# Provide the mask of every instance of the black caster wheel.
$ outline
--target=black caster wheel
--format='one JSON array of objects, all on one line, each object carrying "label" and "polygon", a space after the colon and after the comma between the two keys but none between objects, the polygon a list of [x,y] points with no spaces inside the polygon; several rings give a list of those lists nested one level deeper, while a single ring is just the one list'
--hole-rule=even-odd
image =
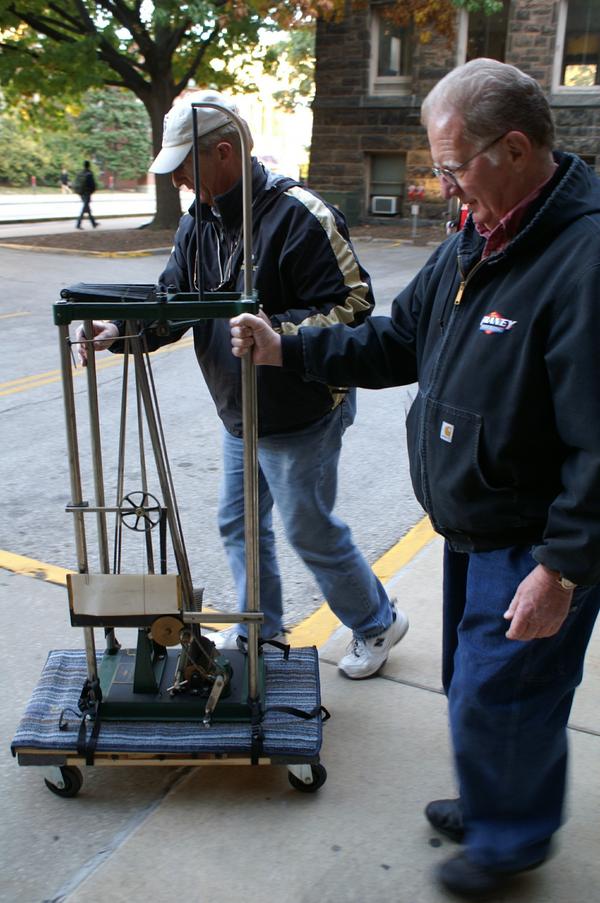
[{"label": "black caster wheel", "polygon": [[322,787],[327,778],[327,773],[325,767],[320,763],[315,765],[311,765],[312,779],[311,783],[306,783],[291,772],[288,771],[288,779],[292,787],[297,790],[304,793],[314,793]]},{"label": "black caster wheel", "polygon": [[60,787],[48,780],[44,779],[47,787],[51,792],[60,797],[67,798],[75,797],[79,792],[83,784],[83,777],[81,772],[77,767],[69,766],[60,766],[60,772],[64,783],[64,787]]}]

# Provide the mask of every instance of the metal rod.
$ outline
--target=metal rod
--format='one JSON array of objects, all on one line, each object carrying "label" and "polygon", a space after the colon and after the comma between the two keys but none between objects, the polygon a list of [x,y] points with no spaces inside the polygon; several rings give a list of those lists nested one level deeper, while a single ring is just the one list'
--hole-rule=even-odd
[{"label": "metal rod", "polygon": [[[244,450],[244,483],[245,543],[247,594],[247,607],[251,612],[260,610],[258,523],[258,454],[256,370],[250,355],[246,355],[241,362],[243,432]],[[251,299],[253,288],[252,226],[252,164],[249,132],[243,119],[229,109],[217,104],[202,102],[191,106],[215,109],[225,114],[236,126],[240,138],[242,158],[242,197],[244,293],[247,299]],[[250,699],[256,699],[258,695],[258,625],[252,621],[248,626],[248,691]],[[197,136],[194,140],[194,157],[197,157]]]},{"label": "metal rod", "polygon": [[164,503],[167,511],[174,553],[182,583],[182,590],[185,608],[192,608],[193,589],[189,565],[178,523],[175,516],[176,504],[168,474],[165,455],[155,410],[148,380],[148,376],[144,362],[142,350],[139,342],[133,342],[133,349],[136,377],[145,411],[149,434],[153,450]]},{"label": "metal rod", "polygon": [[[92,458],[96,503],[101,508],[105,503],[105,496],[99,414],[98,393],[95,354],[95,347],[93,343],[88,346],[87,374],[88,396],[91,442]],[[101,573],[110,573],[110,565],[107,520],[105,515],[100,509],[97,514],[97,527],[99,562]],[[106,648],[112,650],[118,648],[114,628],[105,628]],[[84,322],[84,332],[87,338],[93,338],[93,323],[89,319]]]},{"label": "metal rod", "polygon": [[198,137],[196,108],[192,105],[193,158],[194,185],[195,201],[195,227],[196,249],[195,269],[196,271],[196,284],[198,291],[199,300],[203,302],[205,293],[203,263],[201,253],[201,223],[202,219],[200,177],[200,164],[198,148]]},{"label": "metal rod", "polygon": [[[91,447],[96,504],[101,509],[105,506],[105,499],[102,454],[99,417],[98,390],[97,384],[94,345],[92,344],[88,353],[87,371],[88,398],[90,427]],[[106,516],[100,509],[97,514],[98,545],[99,551],[100,567],[101,573],[110,573],[109,549]],[[85,320],[84,329],[87,338],[93,338],[93,328],[91,320]]]},{"label": "metal rod", "polygon": [[[59,344],[66,428],[72,505],[83,505],[75,402],[68,326],[60,326],[59,331]],[[82,514],[77,514],[74,520],[76,549],[79,573],[88,573],[87,548],[84,519]],[[88,677],[91,682],[97,680],[97,664],[93,628],[83,628]]]},{"label": "metal rod", "polygon": [[[129,362],[129,341],[126,339],[124,348],[120,418],[116,498],[116,504],[118,507],[123,496],[125,450],[128,384]],[[115,519],[113,559],[113,573],[120,573],[121,565],[122,531],[122,523],[119,515]],[[120,514],[120,507],[113,509]]]},{"label": "metal rod", "polygon": [[182,612],[182,620],[186,623],[207,623],[225,624],[232,623],[254,623],[261,624],[264,620],[264,614],[261,612],[250,612],[246,611],[237,613],[225,612],[220,613],[216,612]]}]

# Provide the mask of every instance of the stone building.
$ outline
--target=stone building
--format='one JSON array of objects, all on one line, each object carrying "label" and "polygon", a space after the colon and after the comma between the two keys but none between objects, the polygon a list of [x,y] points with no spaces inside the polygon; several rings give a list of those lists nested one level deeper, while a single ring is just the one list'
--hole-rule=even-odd
[{"label": "stone building", "polygon": [[309,184],[343,209],[352,224],[376,216],[408,216],[418,188],[421,216],[443,218],[446,212],[430,170],[431,163],[425,133],[420,123],[420,103],[432,85],[453,67],[475,57],[486,56],[512,63],[536,78],[547,92],[557,124],[557,147],[577,153],[600,172],[600,0],[503,0],[503,11],[490,17],[457,10],[456,37],[452,47],[440,36],[422,44],[413,28],[401,29],[384,18],[385,0],[372,0],[371,4],[357,5],[338,23],[318,23],[316,43],[316,92],[313,108],[313,129]]}]

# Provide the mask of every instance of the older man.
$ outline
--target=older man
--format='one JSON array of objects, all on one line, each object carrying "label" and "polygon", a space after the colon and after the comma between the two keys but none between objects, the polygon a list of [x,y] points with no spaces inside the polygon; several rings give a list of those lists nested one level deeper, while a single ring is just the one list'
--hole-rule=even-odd
[{"label": "older man", "polygon": [[443,678],[447,693],[460,799],[434,801],[425,810],[430,823],[467,848],[440,866],[436,875],[446,888],[469,897],[500,889],[513,874],[539,866],[549,854],[550,842],[562,819],[567,753],[566,726],[575,688],[581,679],[584,654],[600,604],[600,358],[597,339],[600,319],[600,183],[587,165],[569,153],[553,153],[554,130],[549,106],[538,84],[515,67],[480,58],[450,72],[429,94],[421,109],[442,194],[468,204],[471,213],[462,232],[448,239],[395,301],[391,318],[372,319],[356,329],[302,330],[298,336],[277,336],[260,320],[246,315],[234,321],[232,343],[239,357],[253,344],[256,363],[282,365],[311,378],[375,388],[419,381],[420,390],[407,419],[412,483],[436,530],[445,537]]},{"label": "older man", "polygon": [[[355,415],[355,392],[262,368],[258,369],[259,551],[261,609],[264,613],[262,639],[284,641],[281,585],[272,526],[272,505],[277,505],[290,543],[313,574],[333,612],[354,634],[347,653],[338,668],[349,678],[360,679],[376,675],[408,628],[407,616],[390,601],[384,589],[353,542],[349,527],[333,514],[342,437]],[[322,328],[337,322],[357,324],[366,318],[374,306],[369,277],[356,259],[342,214],[292,179],[277,176],[252,159],[254,282],[266,317],[279,332],[294,335],[302,324],[315,324]],[[241,148],[237,130],[223,110],[197,108],[197,124],[201,211],[200,248],[201,273],[206,291],[240,291],[243,287],[242,257]],[[193,328],[196,356],[223,423],[224,473],[219,508],[219,526],[236,585],[241,610],[246,608],[241,390],[240,365],[230,354],[229,325],[223,320],[202,320]],[[234,103],[211,91],[189,94],[175,104],[165,120],[163,146],[150,171],[171,174],[175,187],[195,187],[192,145],[192,103],[213,102],[237,112]],[[172,254],[159,280],[160,286],[187,293],[197,288],[196,208],[194,204],[181,219]],[[100,347],[109,347],[125,326],[96,322],[93,329]],[[213,637],[218,648],[234,647],[245,628],[238,625]],[[147,339],[150,350],[165,342],[151,333]],[[178,340],[181,331],[166,341]]]}]

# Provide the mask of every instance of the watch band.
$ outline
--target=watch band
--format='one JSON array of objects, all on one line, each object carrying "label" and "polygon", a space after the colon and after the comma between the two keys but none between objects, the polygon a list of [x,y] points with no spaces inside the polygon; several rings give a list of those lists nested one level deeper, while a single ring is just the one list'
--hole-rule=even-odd
[{"label": "watch band", "polygon": [[567,578],[561,575],[560,574],[558,581],[562,588],[566,590],[574,590],[577,586],[577,584],[571,581]]}]

